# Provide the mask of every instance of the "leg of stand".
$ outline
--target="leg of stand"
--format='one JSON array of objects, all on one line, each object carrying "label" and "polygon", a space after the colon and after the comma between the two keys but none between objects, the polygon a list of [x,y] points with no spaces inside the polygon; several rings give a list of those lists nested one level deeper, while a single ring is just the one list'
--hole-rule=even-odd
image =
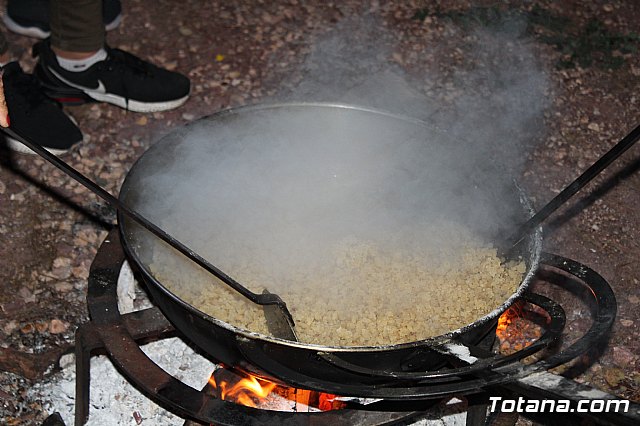
[{"label": "leg of stand", "polygon": [[487,412],[489,405],[489,401],[488,397],[484,394],[479,394],[475,395],[471,395],[467,397],[468,405],[466,420],[466,426],[483,426],[486,424],[487,416]]},{"label": "leg of stand", "polygon": [[86,324],[82,324],[77,330],[75,334],[76,381],[75,418],[74,422],[75,426],[81,426],[85,424],[88,419],[89,414],[90,394],[90,364],[91,352],[95,349],[101,346],[99,339],[90,323]]},{"label": "leg of stand", "polygon": [[41,426],[66,426],[60,414],[59,413],[55,413],[46,418],[45,420]]}]

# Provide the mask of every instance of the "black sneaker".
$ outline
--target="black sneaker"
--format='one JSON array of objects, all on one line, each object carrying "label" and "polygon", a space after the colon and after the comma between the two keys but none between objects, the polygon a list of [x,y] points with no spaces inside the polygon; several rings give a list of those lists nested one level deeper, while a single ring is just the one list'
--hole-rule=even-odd
[{"label": "black sneaker", "polygon": [[[50,0],[8,0],[6,12],[2,17],[5,24],[8,29],[16,33],[27,36],[42,39],[48,38],[50,34],[50,11],[49,6]],[[122,20],[120,0],[103,0],[103,20],[107,31],[117,28]]]},{"label": "black sneaker", "polygon": [[[74,145],[82,140],[82,134],[77,126],[63,111],[58,104],[45,96],[42,92],[38,82],[34,76],[24,73],[17,62],[12,62],[2,67],[2,77],[6,102],[9,115],[10,127],[17,133],[39,144],[55,155],[59,155],[65,153]],[[5,136],[8,148],[23,153],[35,154],[29,148],[12,138]]]},{"label": "black sneaker", "polygon": [[77,104],[93,101],[107,102],[132,111],[141,112],[150,112],[167,110],[180,106],[187,100],[190,90],[190,80],[181,74],[160,68],[122,50],[105,47],[108,57],[104,60],[98,62],[82,72],[71,72],[60,67],[55,54],[51,49],[49,40],[37,43],[34,47],[34,55],[38,57],[35,74],[45,89],[46,94],[62,103]]}]

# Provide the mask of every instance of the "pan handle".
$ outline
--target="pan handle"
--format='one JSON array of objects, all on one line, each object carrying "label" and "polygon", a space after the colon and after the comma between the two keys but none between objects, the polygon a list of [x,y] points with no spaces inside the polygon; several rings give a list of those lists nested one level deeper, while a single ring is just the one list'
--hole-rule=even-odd
[{"label": "pan handle", "polygon": [[265,307],[270,306],[277,308],[269,310],[273,316],[278,315],[283,318],[279,322],[286,323],[292,330],[295,324],[294,320],[285,303],[277,294],[267,292],[262,294],[254,293],[180,241],[149,220],[138,211],[134,210],[76,169],[27,137],[16,132],[12,128],[0,128],[6,134],[22,143],[40,156],[101,198],[112,207],[163,241],[209,273],[213,275],[228,286],[252,302]]}]

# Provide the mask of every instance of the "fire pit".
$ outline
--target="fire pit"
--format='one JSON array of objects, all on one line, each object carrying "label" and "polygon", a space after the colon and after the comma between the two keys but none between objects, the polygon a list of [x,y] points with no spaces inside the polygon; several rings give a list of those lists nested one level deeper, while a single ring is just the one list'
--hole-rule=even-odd
[{"label": "fire pit", "polygon": [[[207,424],[229,425],[246,424],[389,424],[401,418],[413,418],[426,410],[431,401],[463,395],[471,401],[482,401],[481,405],[468,412],[467,417],[471,419],[481,412],[483,419],[489,395],[522,395],[537,399],[569,400],[573,406],[581,397],[608,400],[615,397],[545,371],[551,368],[566,363],[586,353],[607,335],[615,317],[616,307],[615,298],[608,284],[594,271],[571,260],[548,254],[543,255],[543,270],[558,280],[549,284],[562,286],[568,276],[581,285],[593,309],[593,324],[583,336],[567,348],[533,362],[521,363],[526,356],[541,353],[561,335],[565,320],[562,308],[556,303],[544,297],[528,292],[520,297],[545,311],[544,331],[536,342],[510,355],[492,355],[493,334],[476,345],[460,345],[448,347],[447,365],[436,371],[418,371],[422,360],[419,352],[412,360],[412,372],[373,370],[366,371],[336,356],[327,359],[352,374],[364,374],[378,378],[380,386],[374,389],[352,383],[318,382],[301,383],[293,380],[288,387],[329,391],[339,394],[381,399],[366,406],[354,399],[328,408],[339,408],[322,411],[318,402],[318,412],[291,413],[254,408],[221,399],[221,393],[212,391],[213,385],[201,390],[193,389],[168,374],[152,362],[140,349],[135,340],[163,337],[172,332],[172,326],[156,307],[120,316],[117,305],[117,278],[125,258],[117,230],[113,230],[103,244],[92,265],[89,283],[88,305],[92,320],[78,330],[76,352],[77,371],[76,424],[83,424],[89,414],[88,386],[89,382],[89,358],[93,350],[103,347],[122,373],[147,395],[186,419]],[[639,405],[630,402],[628,412],[581,413],[612,424],[636,424],[640,419]],[[305,399],[320,401],[319,393]],[[325,401],[335,401],[336,397],[324,395]]]},{"label": "fire pit", "polygon": [[[471,162],[462,171],[452,170],[462,157],[456,154],[454,139],[420,120],[356,106],[315,103],[294,103],[253,106],[220,112],[162,138],[136,162],[119,193],[122,201],[160,226],[256,294],[267,290],[284,298],[298,323],[309,326],[300,340],[267,333],[258,321],[266,317],[258,305],[226,298],[219,274],[214,279],[123,215],[120,219],[123,245],[164,315],[197,346],[227,365],[287,383],[320,383],[319,390],[364,397],[362,386],[370,387],[371,397],[377,397],[379,385],[386,380],[375,371],[412,372],[416,356],[419,370],[439,368],[459,345],[477,344],[494,326],[499,315],[524,293],[537,267],[541,249],[541,230],[528,234],[518,267],[503,265],[495,254],[485,263],[493,243],[529,213],[524,195],[514,182],[486,161]],[[351,340],[315,340],[311,328],[358,336]],[[405,331],[423,328],[424,323],[438,324],[434,332],[416,335]],[[257,309],[257,314],[242,322],[227,318],[227,310],[244,318]],[[487,305],[475,307],[486,296],[494,297]],[[429,280],[437,275],[456,279]],[[344,382],[361,385],[345,389]],[[480,259],[467,266],[463,260]],[[177,156],[166,156],[173,149]]]}]

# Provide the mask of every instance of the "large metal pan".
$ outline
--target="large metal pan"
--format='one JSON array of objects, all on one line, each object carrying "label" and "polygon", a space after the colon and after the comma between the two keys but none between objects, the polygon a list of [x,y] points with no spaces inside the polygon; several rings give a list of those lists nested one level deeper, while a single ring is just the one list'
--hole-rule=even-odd
[{"label": "large metal pan", "polygon": [[[208,221],[192,222],[189,215],[207,195],[206,186],[234,185],[238,182],[203,182],[197,178],[197,168],[223,167],[217,162],[218,144],[224,144],[241,158],[246,149],[245,141],[258,137],[260,144],[279,144],[273,137],[281,133],[284,139],[295,137],[317,145],[325,138],[337,138],[343,132],[350,132],[344,144],[353,138],[383,138],[399,151],[413,144],[433,146],[434,154],[466,149],[454,137],[419,120],[355,106],[327,104],[274,104],[228,110],[197,121],[161,139],[142,156],[127,175],[120,194],[121,200],[167,230],[171,234],[199,252],[197,238],[203,234],[216,239],[206,229],[217,220],[214,212]],[[526,290],[538,265],[542,238],[540,229],[530,235],[525,244],[526,273],[512,295],[493,311],[472,323],[433,338],[402,344],[370,347],[326,346],[289,341],[237,327],[206,314],[180,298],[154,277],[150,267],[154,251],[163,243],[121,215],[119,219],[125,250],[138,268],[154,300],[174,326],[203,350],[221,362],[259,375],[329,391],[325,383],[349,383],[362,387],[375,387],[385,384],[380,378],[349,372],[331,362],[332,356],[366,369],[394,371],[424,370],[437,367],[442,361],[441,349],[452,342],[475,344],[494,329],[498,317]],[[454,209],[453,220],[465,221],[475,214],[496,219],[484,229],[486,238],[498,238],[513,227],[514,222],[523,221],[532,213],[521,190],[511,181],[487,172],[495,167],[487,159],[465,156],[459,151],[447,160],[462,178],[457,183],[445,182],[453,203],[473,199],[476,204],[474,209]],[[152,200],[170,199],[172,191],[184,191],[185,186],[173,184],[177,179],[187,179],[194,193],[187,203],[163,206]],[[166,218],[177,213],[183,220],[167,224]],[[214,256],[209,261],[233,276]],[[275,153],[269,160],[269,165],[277,164],[279,156]],[[168,170],[179,171],[167,178]],[[231,187],[231,191],[242,191],[241,187]],[[433,178],[449,180],[448,176]],[[192,162],[182,164],[188,157]]]}]

